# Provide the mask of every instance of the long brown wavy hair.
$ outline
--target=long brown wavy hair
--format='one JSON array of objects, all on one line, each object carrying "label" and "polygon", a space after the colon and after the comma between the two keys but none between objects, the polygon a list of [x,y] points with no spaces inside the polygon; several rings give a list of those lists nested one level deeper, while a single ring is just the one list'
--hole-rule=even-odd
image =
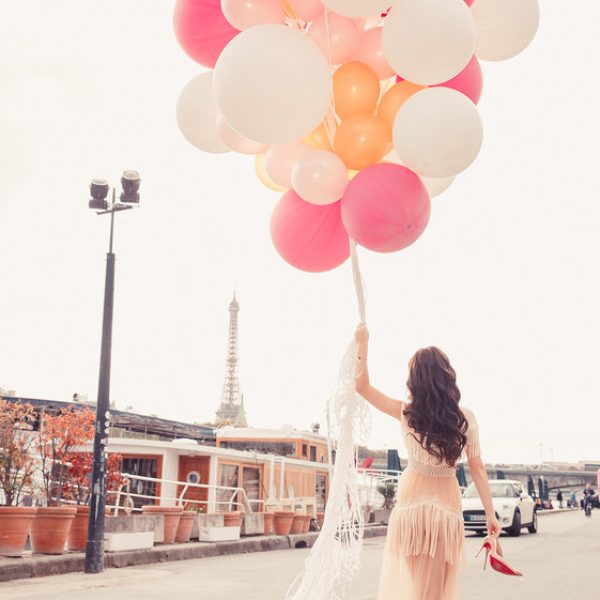
[{"label": "long brown wavy hair", "polygon": [[407,385],[412,399],[403,412],[409,425],[415,432],[414,437],[426,451],[452,467],[460,457],[467,442],[466,432],[468,428],[468,423],[459,406],[461,395],[456,383],[456,373],[445,353],[435,347],[427,347],[417,351],[410,361]]}]

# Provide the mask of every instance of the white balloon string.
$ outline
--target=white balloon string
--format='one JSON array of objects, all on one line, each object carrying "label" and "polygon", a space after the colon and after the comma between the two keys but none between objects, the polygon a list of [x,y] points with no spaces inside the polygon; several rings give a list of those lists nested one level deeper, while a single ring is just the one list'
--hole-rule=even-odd
[{"label": "white balloon string", "polygon": [[358,307],[359,317],[360,322],[366,322],[366,297],[364,280],[359,267],[358,257],[356,249],[356,242],[352,239],[349,240],[350,246],[350,251],[352,271]]}]

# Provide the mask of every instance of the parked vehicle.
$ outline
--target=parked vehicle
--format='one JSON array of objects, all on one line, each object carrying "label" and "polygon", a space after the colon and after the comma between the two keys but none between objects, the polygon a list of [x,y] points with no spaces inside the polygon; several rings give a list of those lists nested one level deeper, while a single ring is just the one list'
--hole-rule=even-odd
[{"label": "parked vehicle", "polygon": [[[512,536],[519,536],[522,528],[526,527],[530,533],[537,533],[537,516],[535,508],[535,503],[532,497],[524,491],[520,482],[515,480],[490,480],[490,486],[493,503],[497,517],[503,526],[503,530]],[[482,534],[486,532],[486,518],[484,509],[474,484],[472,482],[465,490],[462,497],[462,506],[465,529]]]}]

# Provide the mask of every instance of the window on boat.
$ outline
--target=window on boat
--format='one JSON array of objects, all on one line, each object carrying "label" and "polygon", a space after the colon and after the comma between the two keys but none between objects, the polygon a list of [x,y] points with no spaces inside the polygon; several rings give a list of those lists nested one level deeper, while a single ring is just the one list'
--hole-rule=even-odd
[{"label": "window on boat", "polygon": [[[121,472],[133,475],[137,475],[145,477],[158,478],[158,459],[154,458],[128,458],[126,457],[122,459]],[[155,503],[154,499],[157,495],[157,482],[153,481],[145,481],[134,479],[130,479],[130,490],[135,508],[140,508],[141,506]]]}]

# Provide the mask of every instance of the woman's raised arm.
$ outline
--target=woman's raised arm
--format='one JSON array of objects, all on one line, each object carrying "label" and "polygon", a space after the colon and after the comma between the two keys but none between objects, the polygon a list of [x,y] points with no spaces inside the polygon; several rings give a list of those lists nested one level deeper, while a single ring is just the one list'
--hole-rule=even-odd
[{"label": "woman's raised arm", "polygon": [[360,323],[355,332],[355,339],[357,354],[355,384],[355,388],[358,393],[377,409],[400,420],[402,411],[402,402],[398,400],[392,399],[370,384],[367,361],[369,334],[366,324]]}]

